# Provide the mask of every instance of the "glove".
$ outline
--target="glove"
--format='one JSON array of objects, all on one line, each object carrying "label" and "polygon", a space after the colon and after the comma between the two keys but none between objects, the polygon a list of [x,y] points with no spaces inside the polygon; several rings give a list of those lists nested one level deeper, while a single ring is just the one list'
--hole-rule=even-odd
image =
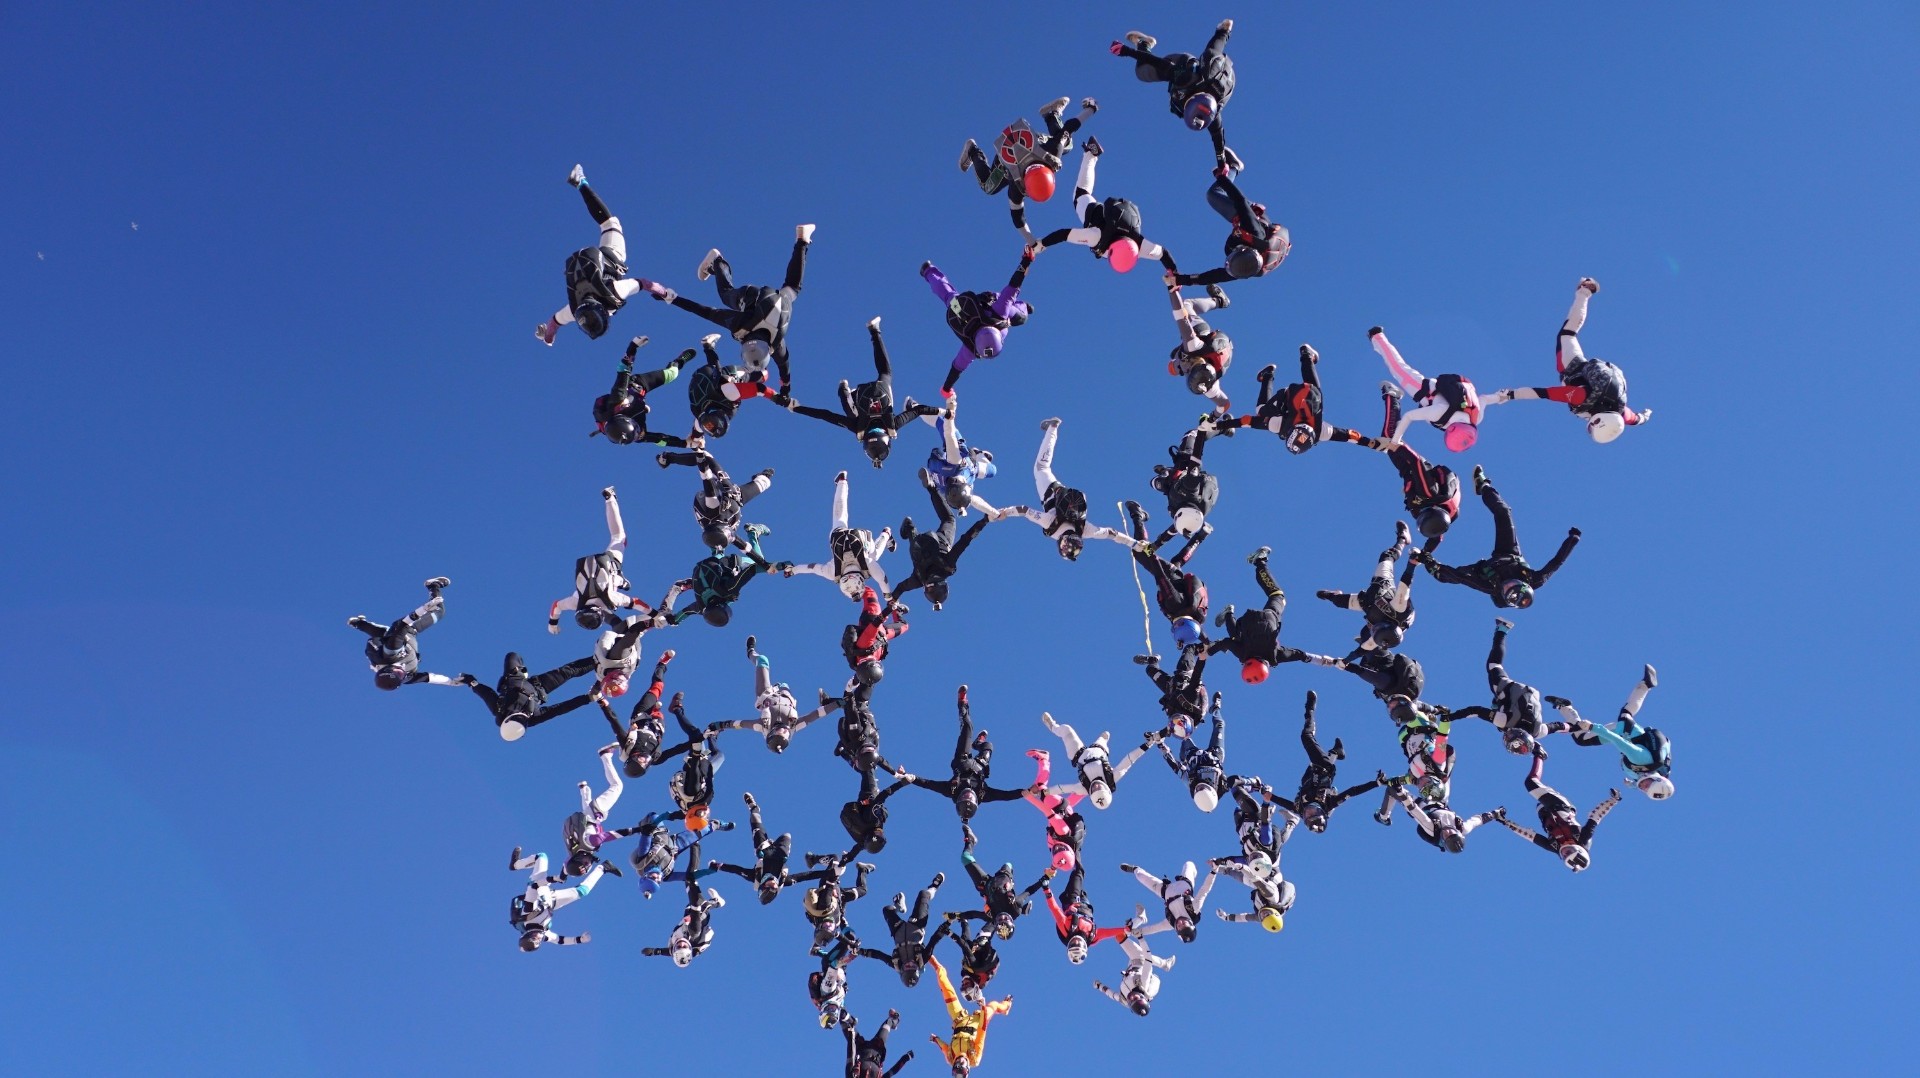
[{"label": "glove", "polygon": [[548,623],[548,632],[552,635],[558,635],[560,631],[559,622],[555,619],[550,619]]},{"label": "glove", "polygon": [[1573,527],[1568,530],[1569,537],[1577,539],[1582,536],[1581,528]]},{"label": "glove", "polygon": [[1122,42],[1115,40],[1110,43],[1109,50],[1112,55],[1119,56],[1123,55],[1124,46]]}]

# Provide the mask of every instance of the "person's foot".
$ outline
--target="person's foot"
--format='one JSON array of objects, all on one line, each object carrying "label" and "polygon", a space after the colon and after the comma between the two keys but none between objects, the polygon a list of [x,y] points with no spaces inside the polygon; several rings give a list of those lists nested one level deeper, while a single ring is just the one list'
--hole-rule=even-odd
[{"label": "person's foot", "polygon": [[937,871],[932,878],[930,885],[930,889],[937,889],[943,885],[945,880],[944,873]]},{"label": "person's foot", "polygon": [[715,888],[709,887],[706,891],[708,898],[718,907],[724,907],[726,903],[724,898]]},{"label": "person's foot", "polygon": [[1473,489],[1476,494],[1481,494],[1489,484],[1482,466],[1475,465],[1472,474]]},{"label": "person's foot", "polygon": [[755,523],[750,523],[745,526],[744,530],[751,540],[761,538],[771,533],[771,527],[766,525]]},{"label": "person's foot", "polygon": [[1132,873],[1138,870],[1137,866],[1127,863],[1121,863],[1119,867],[1124,872]]},{"label": "person's foot", "polygon": [[684,692],[677,691],[670,700],[668,710],[675,713],[679,713],[684,711]]},{"label": "person's foot", "polygon": [[1270,556],[1272,552],[1271,547],[1263,545],[1247,557],[1248,563],[1257,565],[1267,560]]},{"label": "person's foot", "polygon": [[571,170],[566,181],[572,186],[576,188],[587,186],[583,165],[576,163]]},{"label": "person's foot", "polygon": [[1644,666],[1643,673],[1642,683],[1650,689],[1656,687],[1658,683],[1657,678],[1657,670],[1650,664]]},{"label": "person's foot", "polygon": [[769,480],[773,478],[776,470],[772,467],[763,468],[760,472],[755,473],[755,479],[763,476]]},{"label": "person's foot", "polygon": [[747,653],[750,658],[755,657],[757,653],[757,639],[755,635],[750,634],[746,640],[746,649]]},{"label": "person's foot", "polygon": [[1127,31],[1124,36],[1127,42],[1142,51],[1151,51],[1157,44],[1157,38],[1139,31]]},{"label": "person's foot", "polygon": [[1277,374],[1277,365],[1269,364],[1262,368],[1256,375],[1256,379],[1259,383],[1264,384],[1270,383]]},{"label": "person's foot", "polygon": [[1217,31],[1230,33],[1234,26],[1233,19],[1229,18],[1221,21],[1217,26]]},{"label": "person's foot", "polygon": [[1069,98],[1063,96],[1043,104],[1039,109],[1039,114],[1043,116],[1052,116],[1057,119],[1062,114],[1069,103]]},{"label": "person's foot", "polygon": [[904,912],[905,908],[905,897],[904,892],[896,892],[890,901],[889,905]]},{"label": "person's foot", "polygon": [[1403,545],[1410,543],[1410,530],[1405,521],[1395,521],[1396,533],[1396,544]]},{"label": "person's foot", "polygon": [[1231,301],[1224,289],[1219,284],[1208,284],[1206,288],[1207,293],[1215,301],[1215,310],[1225,310],[1231,306]]},{"label": "person's foot", "polygon": [[1243,160],[1229,147],[1223,147],[1221,155],[1223,166],[1233,172],[1243,171],[1245,167]]},{"label": "person's foot", "polygon": [[1083,146],[1083,152],[1090,156],[1097,158],[1103,154],[1104,150],[1096,137],[1089,136]]},{"label": "person's foot", "polygon": [[713,347],[721,338],[721,334],[717,333],[709,333],[700,339],[701,343],[708,348]]},{"label": "person's foot", "polygon": [[356,614],[347,619],[347,624],[351,627],[357,628],[368,620],[364,614]]},{"label": "person's foot", "polygon": [[876,316],[868,321],[867,327],[871,333],[876,334],[879,332],[881,325],[881,316]]},{"label": "person's foot", "polygon": [[1345,756],[1343,741],[1337,737],[1328,755],[1330,759],[1337,760],[1343,760]]},{"label": "person's foot", "polygon": [[659,664],[664,665],[668,664],[672,662],[676,654],[675,650],[669,649],[663,652],[659,660]]},{"label": "person's foot", "polygon": [[803,244],[810,243],[817,225],[810,223],[797,225],[795,230],[796,240]]},{"label": "person's foot", "polygon": [[1309,343],[1302,343],[1299,350],[1300,357],[1305,362],[1317,364],[1320,358],[1318,352]]},{"label": "person's foot", "polygon": [[1513,628],[1514,623],[1508,619],[1497,617],[1493,620],[1495,620],[1497,631],[1503,633],[1509,631]]},{"label": "person's foot", "polygon": [[615,497],[616,493],[615,487],[611,485],[603,488],[601,492],[604,499],[611,500]]},{"label": "person's foot", "polygon": [[1380,384],[1382,397],[1399,401],[1403,396],[1403,392],[1397,384],[1388,380],[1383,380]]},{"label": "person's foot", "polygon": [[1578,283],[1577,287],[1587,290],[1591,294],[1597,294],[1600,290],[1600,285],[1594,278],[1588,277],[1583,277]]},{"label": "person's foot", "polygon": [[1100,106],[1097,100],[1092,97],[1086,97],[1081,100],[1080,104],[1082,109],[1092,112],[1097,112]]},{"label": "person's foot", "polygon": [[536,328],[536,338],[549,346],[553,344],[559,328],[557,323],[550,320]]},{"label": "person's foot", "polygon": [[668,455],[664,453],[657,453],[655,458],[658,466],[663,469],[670,467],[670,461]]},{"label": "person's foot", "polygon": [[613,862],[604,860],[600,862],[605,874],[613,876],[617,878],[623,877],[623,874]]},{"label": "person's foot", "polygon": [[1125,510],[1131,520],[1143,526],[1148,522],[1149,516],[1146,510],[1139,503],[1130,500],[1125,503]]},{"label": "person's foot", "polygon": [[450,586],[450,578],[443,576],[435,576],[425,581],[424,586],[431,591],[437,591]]},{"label": "person's foot", "polygon": [[1052,417],[1042,421],[1040,425],[1041,429],[1046,430],[1055,429],[1061,425],[1061,420],[1057,417]]},{"label": "person's foot", "polygon": [[698,279],[704,281],[711,277],[715,264],[724,258],[719,248],[711,248],[702,258],[696,269],[696,275]]},{"label": "person's foot", "polygon": [[1139,665],[1147,666],[1152,665],[1158,662],[1160,655],[1149,653],[1147,654],[1137,655],[1133,657],[1133,662]]},{"label": "person's foot", "polygon": [[519,845],[513,848],[510,860],[509,869],[517,869],[520,861],[523,855],[523,849]]}]

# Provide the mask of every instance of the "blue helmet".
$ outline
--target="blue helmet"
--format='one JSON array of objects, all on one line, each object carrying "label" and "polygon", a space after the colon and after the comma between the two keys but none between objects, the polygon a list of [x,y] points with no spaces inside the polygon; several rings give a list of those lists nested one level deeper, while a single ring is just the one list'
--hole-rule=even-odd
[{"label": "blue helmet", "polygon": [[1201,634],[1201,630],[1198,622],[1190,617],[1182,617],[1175,620],[1172,624],[1172,635],[1175,641],[1183,648],[1191,646],[1199,641]]}]

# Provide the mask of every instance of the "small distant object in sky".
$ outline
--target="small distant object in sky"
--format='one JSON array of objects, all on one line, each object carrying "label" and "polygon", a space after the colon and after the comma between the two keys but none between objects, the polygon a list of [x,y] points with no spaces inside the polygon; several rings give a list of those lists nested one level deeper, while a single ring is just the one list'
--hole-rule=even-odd
[{"label": "small distant object in sky", "polygon": [[133,221],[135,222],[131,222],[131,227],[133,231],[138,231],[139,227],[137,221]]},{"label": "small distant object in sky", "polygon": [[37,251],[36,256],[37,260],[44,261],[45,259],[44,253]]}]

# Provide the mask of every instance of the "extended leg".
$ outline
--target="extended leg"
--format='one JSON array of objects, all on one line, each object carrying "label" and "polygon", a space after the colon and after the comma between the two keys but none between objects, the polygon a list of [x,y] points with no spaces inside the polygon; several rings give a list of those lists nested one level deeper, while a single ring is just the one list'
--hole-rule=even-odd
[{"label": "extended leg", "polygon": [[1515,529],[1511,509],[1490,482],[1483,485],[1482,498],[1494,521],[1495,533],[1492,557],[1496,560],[1508,558],[1521,559],[1522,555]]},{"label": "extended leg", "polygon": [[1050,490],[1057,482],[1052,468],[1052,464],[1057,440],[1059,424],[1057,419],[1043,425],[1043,435],[1034,462],[1033,468],[1036,490],[1043,501]]},{"label": "extended leg", "polygon": [[849,483],[844,471],[836,478],[832,499],[832,531],[836,532],[849,530]]}]

